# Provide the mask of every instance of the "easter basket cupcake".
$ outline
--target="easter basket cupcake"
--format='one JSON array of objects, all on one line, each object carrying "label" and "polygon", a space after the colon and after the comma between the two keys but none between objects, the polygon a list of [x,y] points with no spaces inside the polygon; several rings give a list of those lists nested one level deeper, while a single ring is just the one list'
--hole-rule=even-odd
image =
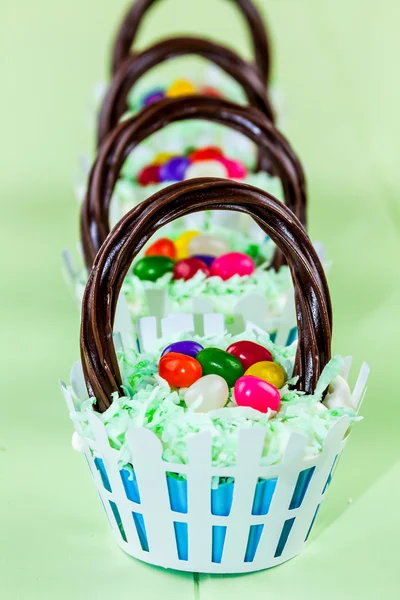
[{"label": "easter basket cupcake", "polygon": [[[136,54],[134,48],[138,32],[142,22],[146,15],[148,10],[159,1],[157,0],[136,0],[126,14],[121,24],[115,39],[114,43],[112,59],[112,74],[115,74],[126,59],[131,53]],[[255,60],[254,64],[258,71],[261,78],[267,87],[270,75],[270,49],[266,29],[262,19],[255,5],[249,0],[233,0],[233,4],[235,4],[243,15],[247,23],[252,42],[253,49]]]},{"label": "easter basket cupcake", "polygon": [[[303,549],[347,439],[365,391],[368,369],[364,365],[352,394],[346,381],[350,360],[331,356],[331,310],[329,294],[322,266],[301,223],[285,206],[268,194],[244,184],[224,180],[202,179],[168,187],[126,215],[110,234],[97,255],[82,301],[81,361],[71,371],[71,387],[61,386],[75,427],[73,446],[84,452],[117,543],[126,553],[151,564],[186,571],[214,573],[242,573],[268,568],[289,560]],[[239,333],[227,334],[222,315],[206,315],[199,323],[193,314],[165,317],[160,334],[154,318],[140,319],[132,345],[121,347],[121,337],[113,328],[118,296],[133,259],[159,227],[184,214],[213,207],[249,213],[285,254],[292,276],[295,290],[299,336],[298,343],[286,348],[273,343],[267,334],[249,324]]]},{"label": "easter basket cupcake", "polygon": [[[122,117],[134,115],[150,104],[166,98],[195,95],[204,95],[214,97],[223,97],[240,104],[247,104],[257,108],[273,121],[274,115],[264,84],[259,75],[257,69],[227,48],[202,38],[186,37],[177,37],[164,40],[127,58],[113,77],[108,88],[99,112],[97,137],[99,144],[118,123]],[[200,84],[195,85],[182,79],[182,75],[168,87],[157,79],[158,87],[145,94],[146,79],[154,77],[154,71],[166,64],[176,63],[178,59],[195,57],[202,60],[203,67],[202,72],[198,74],[198,79],[203,81],[207,74],[224,73],[226,85],[220,85],[218,89]],[[217,125],[204,122],[201,127],[192,123],[176,124],[169,132],[169,138],[173,133],[173,138],[182,137],[185,145],[193,145],[200,134],[202,138],[218,142],[222,135]],[[196,67],[192,65],[191,70],[197,72]],[[156,78],[161,76],[156,72]]]},{"label": "easter basket cupcake", "polygon": [[[137,148],[125,166],[117,192],[121,203],[135,204],[159,189],[160,183],[181,180],[185,175],[193,153],[201,151],[204,161],[207,156],[210,162],[216,155],[218,165],[214,159],[207,174],[212,176],[213,170],[220,176],[228,176],[242,179],[258,170],[257,181],[259,185],[268,185],[268,176],[262,172],[268,170],[268,164],[257,162],[254,145],[240,133],[212,121],[185,119],[171,124],[151,135]],[[144,107],[166,97],[176,97],[196,94],[218,96],[219,92],[199,86],[190,88],[181,81],[165,94],[158,92],[143,95],[142,91],[147,76],[153,74],[154,67],[173,62],[182,57],[200,57],[207,62],[207,71],[210,63],[216,68],[221,68],[237,93],[230,93],[226,88],[222,95],[240,104],[248,104],[257,108],[273,121],[273,114],[264,86],[255,68],[228,49],[206,40],[195,38],[173,38],[161,42],[128,58],[113,77],[100,107],[97,122],[97,140],[99,144],[122,119],[136,114]],[[76,189],[79,200],[83,199],[88,175],[86,164],[82,164],[82,170]]]},{"label": "easter basket cupcake", "polygon": [[[288,268],[282,265],[282,257],[255,222],[246,216],[231,212],[209,211],[200,215],[189,215],[160,230],[159,235],[164,241],[162,252],[146,247],[140,257],[143,270],[131,272],[124,285],[124,294],[129,303],[132,318],[154,314],[161,316],[174,312],[222,312],[227,315],[242,314],[247,318],[250,296],[258,301],[256,314],[252,310],[252,321],[272,332],[285,307],[292,288]],[[89,270],[97,251],[109,232],[112,221],[110,214],[111,200],[126,158],[150,133],[170,123],[188,118],[208,119],[230,127],[244,134],[258,146],[260,156],[267,158],[282,185],[285,204],[305,223],[305,182],[301,165],[287,142],[264,115],[255,109],[244,108],[217,98],[193,97],[162,101],[147,109],[139,116],[123,122],[107,137],[100,149],[89,179],[88,189],[81,216],[81,238],[86,266]],[[86,278],[84,270],[73,268],[68,260],[68,271],[79,301]],[[217,263],[212,265],[213,259],[233,252],[239,255],[234,258],[238,268],[216,271]],[[173,261],[186,260],[189,252],[189,265],[177,265]],[[183,273],[179,267],[191,267]],[[164,248],[173,246],[170,254]]]}]

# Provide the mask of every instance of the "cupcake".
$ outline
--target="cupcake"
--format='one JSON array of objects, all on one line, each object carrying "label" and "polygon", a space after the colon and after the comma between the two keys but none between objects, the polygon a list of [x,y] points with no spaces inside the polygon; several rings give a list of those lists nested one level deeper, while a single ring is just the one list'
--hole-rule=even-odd
[{"label": "cupcake", "polygon": [[[195,95],[204,95],[212,97],[224,97],[241,104],[248,104],[260,109],[269,119],[274,120],[273,110],[268,99],[265,85],[255,67],[242,59],[232,50],[202,38],[184,37],[175,37],[157,43],[142,51],[127,58],[114,75],[111,81],[101,106],[98,125],[98,139],[99,143],[114,128],[126,113],[132,115],[161,99]],[[166,66],[176,74],[164,75]],[[212,127],[208,124],[207,131],[212,132]]]},{"label": "cupcake", "polygon": [[[154,45],[142,52],[129,57],[114,76],[102,101],[97,122],[97,138],[99,144],[122,119],[136,114],[148,106],[165,98],[198,95],[225,97],[240,104],[253,106],[260,109],[268,118],[273,119],[273,112],[267,97],[265,87],[254,67],[239,57],[232,51],[206,40],[194,38],[173,38]],[[121,210],[140,201],[161,187],[164,183],[183,179],[190,164],[190,156],[194,151],[209,152],[209,147],[218,147],[219,165],[211,158],[211,163],[191,168],[188,176],[196,176],[197,170],[208,176],[226,176],[242,179],[248,176],[253,184],[267,186],[270,178],[264,173],[269,165],[257,162],[254,145],[238,132],[211,121],[186,118],[167,127],[148,137],[130,157],[125,166],[122,179],[117,189],[117,196],[122,205]],[[176,68],[178,60],[192,60],[189,65],[192,81],[182,78],[183,66],[179,72],[179,78],[162,79],[158,69],[168,66]],[[84,164],[76,189],[80,201],[84,197],[88,172]]]},{"label": "cupcake", "polygon": [[[201,218],[186,217],[161,230],[161,237],[181,246],[182,234],[188,244],[176,254],[176,259],[192,257],[202,260],[205,255],[216,258],[233,252],[247,256],[235,257],[246,264],[243,268],[230,270],[228,274],[217,269],[218,262],[211,266],[210,274],[199,268],[188,277],[173,276],[174,264],[169,260],[155,261],[164,263],[155,275],[141,277],[134,268],[126,283],[124,292],[130,301],[132,318],[154,313],[148,302],[149,294],[156,290],[160,305],[164,305],[163,313],[174,312],[208,312],[219,309],[230,315],[241,312],[246,308],[248,296],[257,294],[259,305],[257,324],[271,330],[267,322],[270,318],[279,319],[291,288],[288,268],[282,266],[282,258],[270,241],[253,221],[234,212],[225,212],[216,219],[217,210]],[[261,160],[267,160],[281,182],[286,205],[305,222],[305,184],[301,165],[286,141],[260,112],[233,105],[223,100],[194,97],[162,101],[142,114],[140,118],[132,118],[120,124],[105,141],[100,150],[91,174],[81,220],[82,243],[86,265],[90,268],[95,255],[110,230],[110,202],[126,158],[147,135],[168,123],[183,120],[188,116],[215,121],[246,134],[253,143],[257,143]],[[79,277],[74,273],[74,279],[80,291],[86,275],[82,272]],[[208,249],[210,236],[220,249]],[[201,234],[196,239],[188,240],[192,232]],[[202,310],[199,306],[200,301],[206,301]],[[197,307],[193,309],[193,297],[197,302]],[[135,290],[133,299],[130,289]],[[267,268],[272,265],[278,270]],[[205,233],[209,238],[203,239]]]},{"label": "cupcake", "polygon": [[[349,360],[331,356],[331,308],[328,288],[321,264],[302,225],[288,209],[269,194],[239,183],[210,179],[171,186],[127,214],[109,236],[95,259],[82,304],[81,361],[71,371],[71,388],[62,387],[75,426],[74,447],[85,454],[116,539],[122,549],[141,560],[165,567],[195,572],[238,573],[264,569],[284,562],[302,551],[358,412],[365,389],[368,370],[364,365],[352,395],[346,380]],[[299,335],[298,341],[286,347],[274,343],[268,334],[248,324],[239,334],[227,334],[222,316],[206,317],[196,327],[194,315],[165,318],[160,338],[154,319],[140,319],[131,345],[121,348],[113,328],[118,296],[131,263],[140,248],[163,223],[183,214],[206,209],[215,204],[250,214],[279,247],[288,261],[295,290]]]},{"label": "cupcake", "polygon": [[[115,212],[117,220],[127,210],[165,185],[191,177],[206,176],[226,177],[243,180],[280,194],[278,182],[272,178],[268,170],[270,164],[257,158],[255,145],[238,131],[224,126],[213,120],[193,119],[188,116],[149,135],[128,157],[116,189]],[[181,79],[172,83],[170,87],[166,84],[146,92],[146,76],[152,74],[153,67],[180,56],[197,55],[224,69],[225,78],[238,93],[228,93],[226,84],[224,95],[237,102],[258,108],[271,120],[273,115],[263,84],[255,68],[238,57],[234,52],[205,40],[193,38],[173,38],[154,45],[146,50],[127,59],[113,78],[101,107],[98,120],[98,139],[99,143],[116,127],[122,117],[128,118],[144,108],[165,98],[201,95],[222,96],[203,83],[194,85]],[[80,185],[81,195],[85,185]]]}]

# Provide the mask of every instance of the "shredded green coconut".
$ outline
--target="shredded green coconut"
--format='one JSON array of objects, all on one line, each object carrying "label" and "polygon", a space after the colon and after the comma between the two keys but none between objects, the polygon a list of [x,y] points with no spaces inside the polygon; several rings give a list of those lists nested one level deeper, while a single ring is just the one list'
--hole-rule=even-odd
[{"label": "shredded green coconut", "polygon": [[[199,432],[210,431],[212,438],[212,461],[214,466],[234,466],[236,459],[239,430],[245,428],[261,428],[266,432],[261,464],[265,466],[276,464],[281,460],[291,433],[298,432],[307,438],[306,456],[315,456],[322,450],[323,440],[336,421],[344,414],[348,415],[351,423],[358,419],[354,410],[346,407],[329,410],[321,402],[322,393],[341,371],[342,359],[338,356],[331,360],[322,373],[314,395],[307,395],[288,387],[295,385],[296,379],[291,377],[296,347],[295,343],[288,347],[279,347],[272,342],[267,334],[258,334],[253,331],[234,336],[227,335],[206,338],[190,334],[175,336],[174,341],[181,339],[194,339],[206,347],[212,346],[224,349],[234,341],[246,339],[256,341],[269,349],[275,359],[286,371],[289,380],[281,390],[281,405],[278,413],[269,412],[265,414],[250,408],[236,406],[231,389],[228,407],[204,413],[197,413],[191,408],[187,408],[183,399],[183,391],[170,388],[167,382],[158,376],[158,362],[161,350],[172,340],[160,340],[160,346],[151,353],[142,353],[132,350],[122,353],[119,357],[125,393],[124,397],[113,396],[113,401],[108,410],[98,416],[105,425],[111,446],[119,451],[119,461],[121,465],[129,464],[131,459],[125,436],[129,427],[143,427],[150,430],[161,440],[163,447],[163,459],[173,463],[183,464],[187,462],[187,436]],[[94,399],[79,400],[75,397],[76,411],[71,415],[72,419],[81,422],[86,437],[91,438],[92,434],[87,418],[87,410],[92,410]]]}]

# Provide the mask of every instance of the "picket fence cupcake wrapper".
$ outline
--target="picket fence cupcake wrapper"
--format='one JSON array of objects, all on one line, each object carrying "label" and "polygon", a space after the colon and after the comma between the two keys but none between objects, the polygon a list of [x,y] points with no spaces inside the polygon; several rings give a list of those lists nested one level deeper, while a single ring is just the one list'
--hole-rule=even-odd
[{"label": "picket fence cupcake wrapper", "polygon": [[[121,24],[114,43],[112,62],[112,73],[115,74],[132,51],[135,55],[134,47],[139,29],[143,20],[146,16],[147,12],[159,0],[138,0],[133,3],[131,7],[127,12]],[[266,29],[263,20],[256,7],[251,0],[232,0],[241,12],[247,23],[252,42],[255,60],[255,64],[266,86],[268,83],[270,72],[270,49]]]},{"label": "picket fence cupcake wrapper", "polygon": [[[291,433],[280,463],[267,467],[260,467],[260,457],[265,438],[262,430],[239,430],[236,463],[229,467],[212,467],[210,434],[205,432],[187,436],[188,461],[180,465],[162,460],[161,442],[154,433],[142,428],[127,429],[126,436],[132,463],[121,468],[117,450],[111,449],[104,423],[89,409],[87,416],[93,434],[87,439],[77,421],[74,442],[85,453],[117,543],[129,554],[149,563],[187,571],[225,573],[249,572],[274,566],[295,556],[304,546],[347,438],[350,421],[347,415],[338,418],[326,436],[318,454],[306,459],[306,440],[301,434]],[[161,225],[184,214],[213,207],[237,210],[251,214],[284,252],[290,267],[295,289],[299,335],[293,374],[298,377],[296,389],[312,395],[317,389],[321,374],[330,359],[331,315],[329,292],[320,262],[301,224],[287,208],[269,195],[241,184],[223,180],[203,179],[174,185],[146,201],[127,215],[111,233],[97,255],[86,289],[82,309],[81,348],[83,379],[78,365],[72,375],[74,389],[85,397],[84,380],[90,397],[95,398],[94,408],[103,414],[124,392],[112,334],[119,292],[129,267],[137,252]],[[363,367],[352,398],[353,407],[357,408],[364,394],[368,369]],[[147,339],[149,321],[139,322],[139,342],[142,346],[151,345],[151,339]],[[213,333],[224,327],[221,318],[213,314]],[[177,325],[177,318],[164,321],[164,333]],[[62,387],[71,412],[75,410],[70,392]],[[211,328],[208,317],[204,317],[203,329]]]}]

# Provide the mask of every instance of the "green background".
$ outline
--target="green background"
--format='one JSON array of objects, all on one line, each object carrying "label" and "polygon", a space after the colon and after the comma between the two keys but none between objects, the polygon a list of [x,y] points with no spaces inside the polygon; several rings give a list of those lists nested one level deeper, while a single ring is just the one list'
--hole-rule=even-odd
[{"label": "green background", "polygon": [[[329,275],[334,309],[334,351],[354,356],[356,371],[365,359],[373,369],[363,412],[366,421],[356,427],[306,551],[288,564],[256,575],[196,578],[146,566],[123,554],[114,543],[83,458],[70,449],[72,428],[56,380],[68,377],[69,367],[78,355],[78,315],[60,274],[60,251],[76,245],[78,230],[78,208],[71,188],[79,153],[90,148],[92,141],[88,125],[93,85],[106,76],[111,38],[127,3],[123,0],[35,0],[2,0],[0,9],[1,111],[1,269],[2,407],[0,421],[0,596],[6,600],[23,599],[146,598],[220,600],[248,597],[253,599],[398,598],[400,472],[398,370],[400,288],[398,272],[400,214],[398,145],[400,137],[398,113],[400,87],[398,74],[400,5],[397,0],[258,0],[258,4],[269,24],[275,43],[275,71],[286,105],[285,131],[306,165],[310,195],[310,225],[312,238],[324,240],[333,266]],[[234,40],[245,56],[250,56],[244,27],[235,10],[222,0],[164,0],[142,29],[141,41],[146,43],[163,34],[180,32],[205,33],[228,44]]]}]

